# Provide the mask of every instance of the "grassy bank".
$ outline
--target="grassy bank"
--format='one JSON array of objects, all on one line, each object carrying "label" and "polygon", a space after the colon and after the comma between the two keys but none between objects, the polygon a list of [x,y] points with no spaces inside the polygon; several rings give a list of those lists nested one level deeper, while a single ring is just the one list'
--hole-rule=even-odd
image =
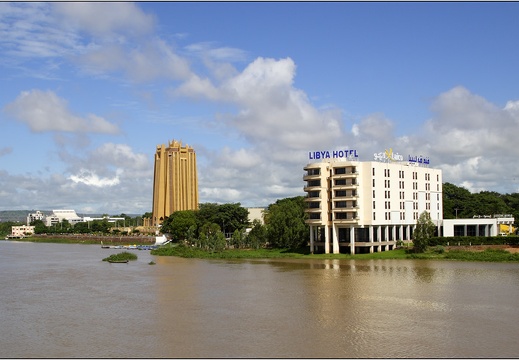
[{"label": "grassy bank", "polygon": [[132,237],[122,238],[118,236],[105,236],[101,237],[97,236],[81,235],[61,235],[57,236],[53,235],[44,236],[40,235],[41,236],[33,236],[21,239],[12,239],[15,241],[19,241],[39,243],[48,243],[71,244],[101,245],[102,242],[105,245],[122,245],[145,244],[152,244],[155,242],[155,238],[145,237]]},{"label": "grassy bank", "polygon": [[158,249],[150,251],[152,255],[165,256],[176,256],[186,258],[215,259],[264,259],[277,258],[312,259],[355,259],[359,260],[378,259],[418,259],[441,260],[475,261],[498,262],[519,262],[519,253],[513,254],[505,250],[497,249],[489,249],[482,251],[454,250],[446,251],[433,248],[424,253],[411,253],[404,249],[400,249],[369,254],[359,254],[355,255],[345,254],[310,254],[307,249],[290,250],[274,249],[247,250],[235,249],[226,250],[219,252],[210,252],[199,249],[182,246],[165,246]]}]

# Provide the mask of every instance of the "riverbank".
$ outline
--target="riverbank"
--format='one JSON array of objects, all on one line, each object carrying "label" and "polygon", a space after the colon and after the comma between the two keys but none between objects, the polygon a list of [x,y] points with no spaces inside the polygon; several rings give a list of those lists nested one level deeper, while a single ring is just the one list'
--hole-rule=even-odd
[{"label": "riverbank", "polygon": [[[431,247],[426,253],[410,253],[406,247],[394,250],[368,254],[310,254],[308,248],[294,250],[278,249],[229,249],[219,252],[210,252],[199,249],[171,244],[150,251],[152,255],[161,256],[174,256],[186,258],[213,259],[253,259],[286,258],[311,259],[348,259],[352,260],[389,259],[418,259],[441,260],[477,261],[494,262],[519,262],[519,246],[501,245],[492,245]],[[143,236],[103,236],[81,235],[40,235],[16,240],[17,241],[48,243],[79,244],[120,246],[140,244],[147,245],[155,243],[155,237]]]},{"label": "riverbank", "polygon": [[101,236],[86,234],[54,234],[50,235],[41,234],[19,239],[12,239],[18,241],[44,243],[52,243],[75,244],[84,244],[91,245],[93,244],[115,246],[120,245],[154,245],[157,239],[153,236]]},{"label": "riverbank", "polygon": [[519,262],[519,248],[512,248],[506,245],[497,245],[466,247],[440,247],[430,248],[426,253],[412,253],[406,248],[402,248],[394,250],[368,254],[358,254],[354,255],[346,254],[310,254],[307,248],[296,250],[270,249],[249,250],[241,249],[230,249],[219,252],[211,252],[184,246],[172,245],[170,246],[164,246],[151,251],[151,255],[164,256],[176,256],[186,258],[215,259],[250,259],[287,258],[310,259],[356,259],[360,260],[379,259],[418,259],[441,260],[479,261],[496,262]]}]

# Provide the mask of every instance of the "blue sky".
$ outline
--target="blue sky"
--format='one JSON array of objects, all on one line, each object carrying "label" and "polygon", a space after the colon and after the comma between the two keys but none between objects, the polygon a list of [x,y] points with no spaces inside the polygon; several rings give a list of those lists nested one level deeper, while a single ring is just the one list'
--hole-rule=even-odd
[{"label": "blue sky", "polygon": [[488,190],[506,193],[519,192],[519,173],[515,165],[519,152],[515,145],[519,120],[519,48],[515,45],[519,29],[519,3],[509,3],[308,2],[140,3],[25,3],[0,3],[0,210],[73,208],[80,213],[143,213],[151,210],[154,147],[175,139],[196,148],[201,202],[239,202],[245,206],[266,206],[281,198],[303,195],[302,174],[311,150],[356,149],[361,160],[373,160],[373,154],[391,148],[402,155],[421,154],[430,158],[431,166],[443,170],[444,180],[474,191]]}]

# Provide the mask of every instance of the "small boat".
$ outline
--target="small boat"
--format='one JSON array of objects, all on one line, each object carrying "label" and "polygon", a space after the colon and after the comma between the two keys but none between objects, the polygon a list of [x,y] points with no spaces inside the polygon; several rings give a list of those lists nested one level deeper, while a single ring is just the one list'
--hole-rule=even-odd
[{"label": "small boat", "polygon": [[108,260],[109,263],[127,263],[130,261],[128,260]]}]

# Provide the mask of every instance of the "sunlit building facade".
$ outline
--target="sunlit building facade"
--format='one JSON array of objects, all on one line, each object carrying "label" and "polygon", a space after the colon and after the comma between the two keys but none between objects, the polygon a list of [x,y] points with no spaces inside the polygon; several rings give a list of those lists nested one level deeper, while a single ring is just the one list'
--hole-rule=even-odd
[{"label": "sunlit building facade", "polygon": [[310,247],[312,252],[337,253],[370,253],[391,250],[399,240],[410,241],[419,216],[424,210],[429,213],[433,222],[440,231],[443,217],[442,198],[442,172],[438,169],[429,168],[429,160],[418,162],[415,157],[410,161],[396,160],[381,155],[379,161],[359,161],[355,159],[349,159],[320,156],[319,162],[310,163],[304,167],[305,172],[304,177],[308,219],[306,221],[310,228]]},{"label": "sunlit building facade", "polygon": [[169,142],[167,146],[163,144],[157,146],[155,155],[154,170],[153,201],[152,221],[155,226],[161,224],[163,220],[175,211],[188,210],[194,210],[198,209],[198,203],[199,199],[196,160],[196,154],[193,148],[187,145],[183,146],[181,142],[173,140]]}]

